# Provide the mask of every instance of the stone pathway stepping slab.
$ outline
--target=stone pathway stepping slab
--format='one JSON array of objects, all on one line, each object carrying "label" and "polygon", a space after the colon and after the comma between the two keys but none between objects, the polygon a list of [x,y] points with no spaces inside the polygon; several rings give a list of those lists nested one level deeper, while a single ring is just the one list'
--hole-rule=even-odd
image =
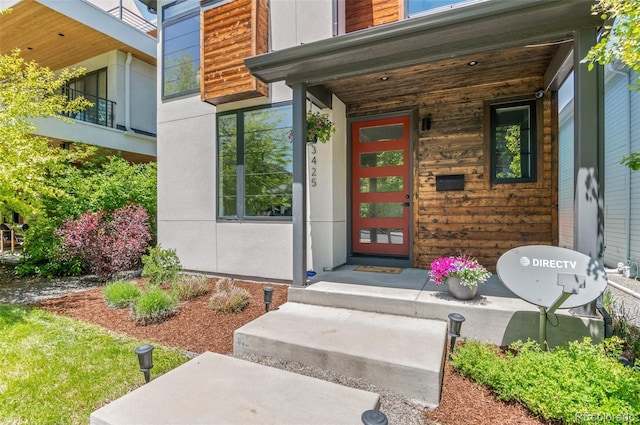
[{"label": "stone pathway stepping slab", "polygon": [[222,355],[206,352],[175,369],[92,413],[90,417],[90,425],[136,424],[140,425],[187,424],[191,425],[206,424],[226,425],[251,424],[295,425],[358,424],[364,411],[378,408],[380,395],[363,391]]}]

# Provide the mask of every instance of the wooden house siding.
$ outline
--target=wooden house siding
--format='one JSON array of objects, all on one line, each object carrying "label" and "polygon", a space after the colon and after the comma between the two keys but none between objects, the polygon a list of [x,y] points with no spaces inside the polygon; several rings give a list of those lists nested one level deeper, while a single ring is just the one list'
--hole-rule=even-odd
[{"label": "wooden house siding", "polygon": [[216,105],[268,95],[268,85],[252,76],[244,64],[244,58],[268,52],[268,7],[265,0],[237,0],[203,11],[201,18],[201,32],[202,36],[201,51],[202,68],[201,89],[201,99]]},{"label": "wooden house siding", "polygon": [[347,0],[345,7],[345,30],[347,33],[392,22],[399,20],[401,11],[400,6],[401,0],[392,1],[386,0]]},{"label": "wooden house siding", "polygon": [[[532,183],[490,184],[490,148],[489,105],[497,99],[514,101],[533,98],[533,93],[543,85],[541,76],[473,86],[462,86],[458,88],[433,92],[426,91],[417,96],[395,99],[394,108],[407,108],[417,105],[417,123],[422,117],[431,116],[431,129],[416,132],[414,151],[414,267],[427,269],[436,257],[463,253],[474,257],[493,271],[500,255],[514,247],[530,244],[557,245],[558,234],[557,217],[557,155],[555,143],[557,132],[557,120],[552,120],[554,103],[549,94],[537,102],[537,181]],[[436,176],[464,174],[464,191],[436,191]],[[356,108],[371,111],[376,105],[359,104]]]}]

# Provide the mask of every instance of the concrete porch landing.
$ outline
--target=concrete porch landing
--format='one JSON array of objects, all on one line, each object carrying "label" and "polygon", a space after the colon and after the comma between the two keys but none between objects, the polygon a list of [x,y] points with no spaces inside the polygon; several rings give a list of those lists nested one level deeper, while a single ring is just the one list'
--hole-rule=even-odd
[{"label": "concrete porch landing", "polygon": [[[517,297],[501,283],[497,275],[493,275],[487,283],[479,286],[478,294],[473,300],[463,301],[453,298],[448,292],[447,285],[436,286],[429,278],[425,270],[407,268],[398,274],[354,271],[354,265],[345,265],[331,272],[322,272],[312,278],[308,287],[289,287],[288,301],[292,302],[341,308],[444,321],[448,321],[448,314],[454,312],[462,314],[466,319],[462,327],[462,337],[500,345],[507,345],[517,340],[538,340],[539,318],[539,308]],[[587,336],[599,342],[604,336],[604,323],[600,318],[578,317],[566,308],[549,317],[547,329],[548,343],[552,346]]]},{"label": "concrete porch landing", "polygon": [[93,412],[90,417],[90,425],[111,425],[134,424],[138,425],[189,424],[257,424],[290,425],[359,424],[364,411],[378,408],[379,395],[308,377],[210,352],[206,352],[130,393]]}]

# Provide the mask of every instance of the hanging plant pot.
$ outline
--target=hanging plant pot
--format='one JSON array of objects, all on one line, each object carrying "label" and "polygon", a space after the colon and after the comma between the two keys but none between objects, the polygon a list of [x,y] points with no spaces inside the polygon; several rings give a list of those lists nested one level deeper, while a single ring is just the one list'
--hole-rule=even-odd
[{"label": "hanging plant pot", "polygon": [[307,139],[307,143],[310,144],[316,144],[318,140],[317,137],[318,136],[312,136]]}]

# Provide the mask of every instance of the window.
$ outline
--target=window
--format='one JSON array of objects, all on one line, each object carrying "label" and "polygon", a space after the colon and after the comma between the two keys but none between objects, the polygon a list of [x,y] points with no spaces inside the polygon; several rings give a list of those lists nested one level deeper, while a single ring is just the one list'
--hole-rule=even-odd
[{"label": "window", "polygon": [[235,219],[263,219],[267,217],[274,219],[291,216],[292,200],[292,144],[289,137],[292,127],[292,109],[290,103],[282,104],[218,114],[217,123],[218,203],[218,216],[222,218]]},{"label": "window", "polygon": [[437,12],[451,9],[460,6],[456,3],[477,3],[479,0],[405,0],[405,16],[409,17],[426,12]]},{"label": "window", "polygon": [[199,2],[195,0],[179,0],[163,7],[162,15],[163,39],[163,98],[169,98],[199,92],[200,78],[200,27]]},{"label": "window", "polygon": [[63,93],[70,99],[74,99],[81,96],[93,104],[82,111],[71,116],[72,118],[83,121],[110,127],[113,127],[113,110],[114,102],[107,99],[107,68],[102,69],[90,72],[79,78],[69,81],[63,89]]},{"label": "window", "polygon": [[516,103],[491,106],[491,179],[493,183],[532,182],[536,180],[536,101],[525,101]]}]

